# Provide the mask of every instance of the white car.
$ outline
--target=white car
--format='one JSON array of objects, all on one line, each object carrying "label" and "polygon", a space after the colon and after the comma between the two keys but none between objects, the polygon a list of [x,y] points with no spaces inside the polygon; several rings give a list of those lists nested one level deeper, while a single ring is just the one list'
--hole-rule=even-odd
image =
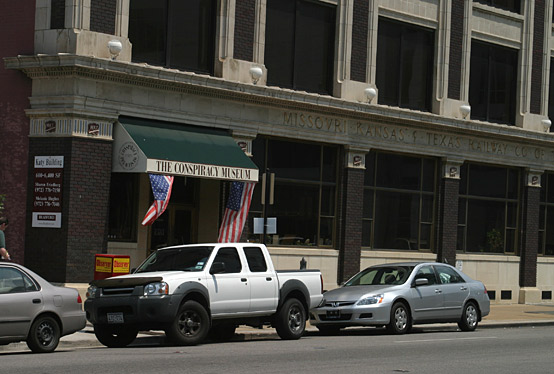
[{"label": "white car", "polygon": [[320,306],[311,310],[309,322],[324,333],[336,333],[341,328],[351,326],[387,326],[390,332],[400,334],[408,332],[414,324],[456,322],[463,331],[474,331],[480,320],[490,313],[490,303],[484,283],[472,279],[452,266],[442,263],[420,263],[410,262],[378,265],[370,267],[356,274],[341,287],[324,293],[324,301]]},{"label": "white car", "polygon": [[26,341],[29,348],[34,352],[40,353],[51,352],[55,350],[61,337],[83,329],[86,323],[85,314],[83,310],[81,297],[76,289],[55,286],[25,267],[14,263],[6,262],[0,262],[0,346],[13,342]]}]

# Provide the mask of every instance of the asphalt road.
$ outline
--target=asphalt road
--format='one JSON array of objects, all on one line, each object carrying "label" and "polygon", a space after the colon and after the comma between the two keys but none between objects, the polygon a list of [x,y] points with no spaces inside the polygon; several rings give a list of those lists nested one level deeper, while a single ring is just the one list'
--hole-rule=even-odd
[{"label": "asphalt road", "polygon": [[391,336],[378,329],[363,329],[328,337],[312,334],[297,341],[284,341],[272,338],[250,341],[238,341],[226,343],[209,343],[193,347],[163,346],[158,338],[137,339],[133,346],[122,349],[95,348],[61,349],[52,354],[34,354],[26,352],[10,352],[0,353],[0,374],[47,374],[74,373],[85,374],[108,373],[154,373],[158,374],[173,373],[231,374],[312,373],[324,374],[375,373],[554,373],[554,326],[537,328],[527,327],[499,329],[483,329],[470,333],[459,332],[452,328],[437,327],[431,330],[414,329],[414,333],[400,336]]}]

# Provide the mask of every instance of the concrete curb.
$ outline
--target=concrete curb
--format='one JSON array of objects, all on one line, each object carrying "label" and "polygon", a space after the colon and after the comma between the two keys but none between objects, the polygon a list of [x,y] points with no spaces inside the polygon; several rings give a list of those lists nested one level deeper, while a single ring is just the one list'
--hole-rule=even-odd
[{"label": "concrete curb", "polygon": [[[80,348],[100,348],[104,347],[95,337],[91,327],[87,326],[85,329],[61,339],[57,351]],[[530,320],[526,321],[487,321],[479,324],[478,329],[511,328],[542,326],[554,326],[554,320]],[[259,329],[239,328],[232,341],[246,341],[268,339],[279,339],[275,329],[270,328],[264,329]],[[139,334],[138,339],[133,345],[144,346],[164,344],[164,335],[160,332],[147,332]],[[0,355],[15,352],[30,352],[25,342],[18,342],[0,346]],[[455,327],[455,324],[424,324],[414,326],[415,328],[426,329],[435,329],[447,326]],[[307,336],[319,336],[318,328],[312,327],[306,329]],[[80,334],[87,334],[86,338]]]}]

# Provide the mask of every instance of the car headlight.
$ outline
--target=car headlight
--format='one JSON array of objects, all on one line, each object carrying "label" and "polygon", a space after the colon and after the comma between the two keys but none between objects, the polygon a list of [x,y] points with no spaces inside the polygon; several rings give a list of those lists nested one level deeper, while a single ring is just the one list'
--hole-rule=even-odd
[{"label": "car headlight", "polygon": [[379,294],[375,295],[367,296],[359,300],[356,304],[357,306],[368,305],[377,304],[382,303],[382,302],[384,298],[384,294]]},{"label": "car headlight", "polygon": [[165,282],[154,282],[156,283],[151,283],[145,286],[144,291],[144,296],[163,295],[167,295],[169,292],[169,287],[167,283]]},{"label": "car headlight", "polygon": [[93,285],[89,286],[86,293],[86,297],[88,298],[92,298],[96,297],[97,290],[98,290],[96,286],[91,286]]}]

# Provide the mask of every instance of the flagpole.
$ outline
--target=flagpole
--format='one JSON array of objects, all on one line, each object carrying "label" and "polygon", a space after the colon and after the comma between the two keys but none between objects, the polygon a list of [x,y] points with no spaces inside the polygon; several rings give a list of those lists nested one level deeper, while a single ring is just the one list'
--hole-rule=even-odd
[{"label": "flagpole", "polygon": [[263,210],[262,208],[263,216],[263,225],[262,244],[266,245],[267,239],[266,241],[267,221],[267,208],[269,204],[269,182],[270,184],[269,177],[270,177],[269,168],[266,168],[266,172],[263,176],[264,181],[263,186],[264,187],[263,192]]}]

